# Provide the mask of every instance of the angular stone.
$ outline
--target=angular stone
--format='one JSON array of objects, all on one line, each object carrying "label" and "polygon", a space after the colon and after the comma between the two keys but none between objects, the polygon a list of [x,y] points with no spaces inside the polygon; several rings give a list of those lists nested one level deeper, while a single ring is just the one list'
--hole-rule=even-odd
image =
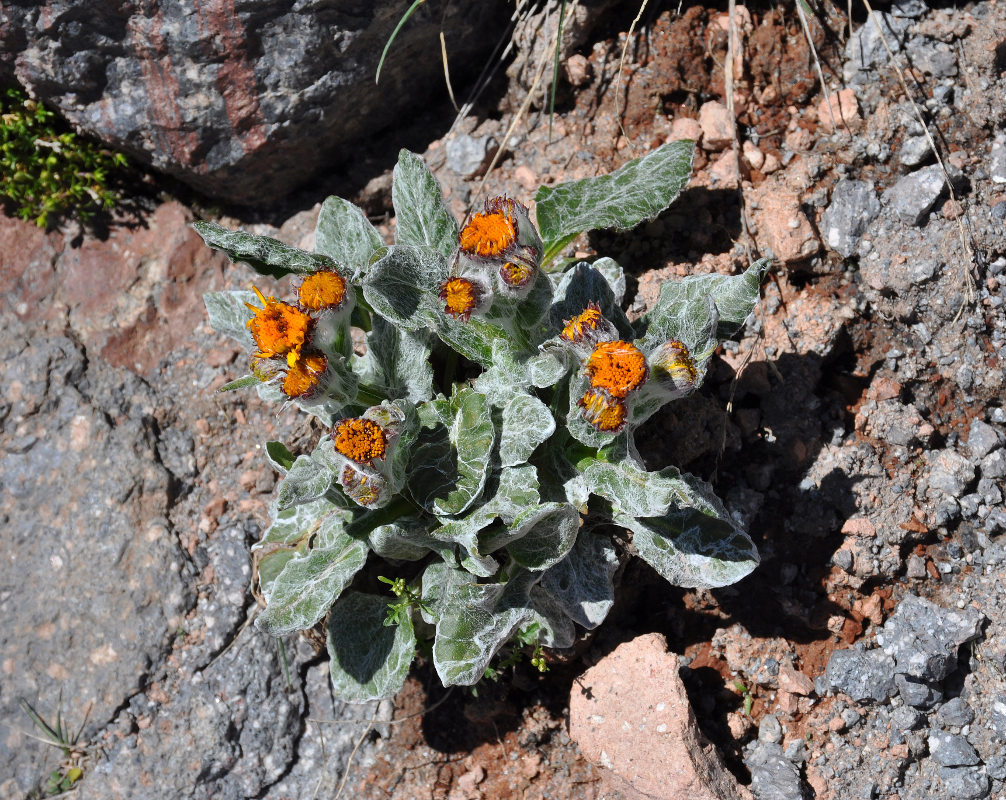
[{"label": "angular stone", "polygon": [[867,701],[882,702],[895,693],[893,659],[880,650],[861,651],[857,649],[833,651],[825,672],[825,684],[828,690],[841,692],[858,702]]},{"label": "angular stone", "polygon": [[485,135],[476,137],[465,134],[460,134],[447,140],[446,145],[446,161],[448,168],[460,175],[469,176],[477,174],[488,162],[496,145],[496,139],[490,135]]},{"label": "angular stone", "polygon": [[699,112],[699,123],[703,132],[702,141],[703,147],[708,150],[719,150],[729,146],[733,140],[733,131],[727,107],[721,103],[714,101],[708,101],[701,106]]},{"label": "angular stone", "polygon": [[939,774],[947,796],[957,800],[981,800],[989,796],[991,789],[991,783],[988,776],[975,767],[940,767]]},{"label": "angular stone", "polygon": [[901,178],[885,192],[884,198],[904,224],[917,226],[923,223],[936,204],[946,187],[941,167],[937,164],[920,169]]},{"label": "angular stone", "polygon": [[966,488],[975,479],[975,468],[973,464],[954,450],[950,448],[926,454],[930,464],[928,481],[931,489],[935,489],[955,498],[962,496]]},{"label": "angular stone", "polygon": [[862,235],[882,209],[872,182],[841,179],[833,190],[831,202],[821,218],[820,230],[825,243],[828,247],[847,259],[855,253]]},{"label": "angular stone", "polygon": [[754,213],[759,243],[771,251],[775,258],[785,265],[803,261],[820,252],[820,244],[815,231],[804,213],[798,193],[783,189],[773,181],[765,181],[757,192],[757,209]]},{"label": "angular stone", "polygon": [[952,734],[941,731],[930,732],[929,743],[930,756],[939,764],[946,767],[959,766],[973,766],[982,763],[975,749],[964,736]]},{"label": "angular stone", "polygon": [[911,26],[911,20],[881,11],[871,16],[850,38],[846,44],[845,55],[846,64],[844,70],[846,82],[851,82],[857,72],[870,69],[887,63],[889,57],[883,41],[885,37],[893,52],[899,52],[902,46],[903,34]]},{"label": "angular stone", "polygon": [[970,607],[963,610],[941,608],[928,600],[908,594],[899,604],[895,612],[887,621],[877,639],[886,654],[895,660],[897,672],[924,681],[941,681],[957,668],[957,651],[959,646],[979,636],[983,617],[979,611]]},{"label": "angular stone", "polygon": [[975,716],[974,712],[963,697],[958,696],[949,700],[940,707],[937,713],[941,721],[946,725],[956,727],[962,727],[969,724],[974,720]]},{"label": "angular stone", "polygon": [[732,800],[751,796],[726,769],[716,749],[702,738],[678,672],[681,663],[676,655],[667,653],[665,640],[658,634],[648,634],[620,645],[573,684],[570,699],[570,736],[588,759],[609,769],[625,784],[644,797],[675,799],[686,797],[696,800]]},{"label": "angular stone", "polygon": [[981,460],[981,473],[983,477],[990,478],[1001,478],[1006,477],[1006,450],[999,449],[993,452]]},{"label": "angular stone", "polygon": [[751,771],[751,789],[758,800],[802,800],[803,796],[798,766],[787,758],[781,745],[774,742],[759,740],[752,750],[745,758],[745,764]]},{"label": "angular stone", "polygon": [[943,692],[938,682],[932,681],[925,681],[909,677],[898,672],[895,676],[895,684],[899,694],[905,703],[909,706],[920,709],[927,709],[931,708],[943,699]]},{"label": "angular stone", "polygon": [[976,417],[970,425],[967,446],[973,458],[978,460],[982,459],[994,450],[1002,446],[1004,437],[997,429]]}]

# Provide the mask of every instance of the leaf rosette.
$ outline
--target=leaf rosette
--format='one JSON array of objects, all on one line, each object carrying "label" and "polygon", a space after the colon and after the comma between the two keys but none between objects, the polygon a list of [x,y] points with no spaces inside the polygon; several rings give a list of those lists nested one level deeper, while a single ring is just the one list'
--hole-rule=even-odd
[{"label": "leaf rosette", "polygon": [[[570,647],[578,633],[601,625],[614,600],[614,574],[627,554],[604,532],[613,522],[630,534],[632,550],[677,586],[716,587],[739,581],[759,563],[756,548],[706,483],[672,468],[647,472],[634,446],[634,429],[665,405],[698,389],[719,341],[737,332],[754,307],[768,262],[756,262],[740,275],[707,275],[664,284],[658,304],[632,323],[622,310],[626,281],[620,266],[609,258],[563,263],[558,257],[567,243],[584,231],[600,227],[631,228],[663,211],[684,187],[691,170],[692,144],[678,142],[658,149],[612,174],[538,190],[535,223],[528,208],[510,197],[491,198],[461,225],[448,210],[435,179],[420,158],[403,150],[394,171],[395,241],[387,245],[359,208],[336,197],[321,206],[315,238],[317,252],[308,253],[268,238],[197,222],[205,242],[267,276],[299,275],[296,298],[280,299],[261,292],[217,292],[205,296],[210,322],[249,348],[251,373],[226,385],[226,391],[254,385],[267,399],[295,403],[329,427],[311,452],[296,455],[276,441],[266,444],[267,458],[282,475],[272,506],[273,522],[255,546],[257,580],[266,604],[256,624],[276,636],[324,624],[335,692],[351,702],[387,696],[400,689],[419,644],[430,640],[434,665],[444,684],[471,684],[494,672],[496,653],[528,647]],[[373,592],[376,565],[401,575],[392,582],[399,602]]]}]

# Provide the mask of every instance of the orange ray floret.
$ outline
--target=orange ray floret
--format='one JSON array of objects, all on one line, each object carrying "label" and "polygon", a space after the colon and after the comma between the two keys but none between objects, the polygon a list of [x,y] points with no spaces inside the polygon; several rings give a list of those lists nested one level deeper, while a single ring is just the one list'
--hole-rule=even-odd
[{"label": "orange ray floret", "polygon": [[583,418],[596,429],[603,432],[618,432],[624,427],[627,416],[627,409],[623,401],[610,397],[604,390],[592,389],[587,391],[577,404],[583,409]]},{"label": "orange ray floret", "polygon": [[288,397],[295,398],[308,396],[316,389],[327,367],[327,358],[320,354],[307,354],[300,357],[290,368],[284,378],[282,387],[283,391]]},{"label": "orange ray floret", "polygon": [[370,464],[374,459],[383,457],[387,450],[387,437],[381,426],[371,420],[360,418],[348,418],[340,421],[336,426],[333,432],[333,443],[337,452],[358,463]]},{"label": "orange ray floret", "polygon": [[513,210],[515,203],[507,198],[497,198],[487,202],[485,211],[475,214],[459,234],[459,242],[461,249],[470,255],[485,257],[494,257],[505,251],[516,242],[518,230],[517,223]]},{"label": "orange ray floret", "polygon": [[564,322],[564,327],[560,335],[562,339],[572,343],[578,343],[587,335],[597,331],[602,324],[603,318],[600,308],[597,304],[591,301],[583,312]]},{"label": "orange ray floret", "polygon": [[445,303],[445,311],[452,316],[467,321],[481,300],[481,289],[469,279],[454,276],[441,285],[440,296]]},{"label": "orange ray floret", "polygon": [[645,357],[641,351],[631,343],[619,340],[598,343],[586,363],[586,368],[592,387],[605,389],[612,397],[623,398],[640,386],[647,378],[648,370]]},{"label": "orange ray floret", "polygon": [[253,317],[246,324],[260,350],[254,356],[260,358],[268,358],[276,356],[287,356],[291,367],[296,360],[307,337],[311,319],[306,313],[291,305],[271,297],[266,297],[255,286],[253,288],[263,307],[258,308],[250,304],[245,304],[253,313]]},{"label": "orange ray floret", "polygon": [[347,284],[345,279],[335,270],[320,270],[305,277],[298,290],[298,298],[301,307],[315,311],[339,307],[343,302],[346,296]]}]

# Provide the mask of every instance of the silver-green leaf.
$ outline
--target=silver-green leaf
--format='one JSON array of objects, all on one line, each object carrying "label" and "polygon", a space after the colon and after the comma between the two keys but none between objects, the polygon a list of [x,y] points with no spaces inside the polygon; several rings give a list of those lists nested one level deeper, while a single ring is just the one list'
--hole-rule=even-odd
[{"label": "silver-green leaf", "polygon": [[327,649],[329,654],[333,693],[344,702],[359,703],[391,697],[402,688],[415,654],[416,639],[411,619],[407,615],[398,625],[384,626],[389,598],[356,592],[348,592],[335,603],[327,624]]},{"label": "silver-green leaf", "polygon": [[545,259],[546,264],[561,248],[561,243],[584,231],[604,228],[631,229],[643,221],[653,219],[673,202],[687,183],[691,174],[694,142],[683,140],[664,145],[648,154],[629,162],[611,174],[562,184],[552,187],[541,187],[535,196],[537,221],[546,250]]},{"label": "silver-green leaf", "polygon": [[396,216],[396,243],[401,244],[434,248],[446,257],[450,255],[458,244],[458,224],[444,203],[440,186],[422,159],[403,148],[393,172],[392,198]]},{"label": "silver-green leaf", "polygon": [[555,420],[549,408],[540,399],[528,394],[520,393],[514,395],[504,407],[502,413],[502,424],[500,444],[500,459],[504,467],[515,466],[526,462],[535,449],[549,438],[555,432]]},{"label": "silver-green leaf", "polygon": [[319,544],[302,556],[292,558],[269,586],[266,596],[267,608],[256,617],[256,625],[271,635],[278,636],[310,628],[325,615],[333,602],[342,592],[366,561],[368,550],[367,543],[352,538],[341,531],[341,524],[334,515],[332,525],[324,525],[319,532]]},{"label": "silver-green leaf", "polygon": [[224,252],[233,261],[246,263],[258,273],[275,278],[280,278],[288,274],[307,274],[336,266],[330,257],[307,252],[285,244],[273,238],[251,234],[244,231],[232,231],[210,222],[198,221],[192,225],[208,246]]},{"label": "silver-green leaf", "polygon": [[352,270],[358,274],[366,269],[374,252],[385,246],[380,235],[360,208],[348,201],[341,198],[332,196],[327,198],[322,204],[315,232],[315,250]]},{"label": "silver-green leaf", "polygon": [[246,304],[250,303],[257,306],[258,302],[254,293],[249,291],[225,291],[223,292],[208,292],[203,295],[204,303],[208,313],[209,321],[214,330],[229,336],[250,350],[255,344],[246,324],[253,314]]}]

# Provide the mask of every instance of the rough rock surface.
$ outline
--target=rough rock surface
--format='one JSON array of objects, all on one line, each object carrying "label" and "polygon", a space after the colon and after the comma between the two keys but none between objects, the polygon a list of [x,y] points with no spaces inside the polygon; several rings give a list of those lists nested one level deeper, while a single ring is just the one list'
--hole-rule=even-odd
[{"label": "rough rock surface", "polygon": [[373,82],[380,53],[404,10],[396,5],[343,0],[327,3],[292,4],[275,0],[174,2],[169,0],[127,5],[109,0],[82,5],[72,0],[16,1],[4,4],[5,23],[0,27],[0,80],[18,79],[37,98],[62,112],[73,125],[144,163],[163,171],[216,198],[247,205],[264,205],[317,175],[322,168],[348,161],[348,147],[418,108],[435,93],[444,94],[438,34],[443,30],[453,72],[460,76],[472,62],[481,67],[487,51],[487,36],[493,40],[506,21],[506,2],[477,0],[428,3],[403,26],[384,64],[378,89]]},{"label": "rough rock surface", "polygon": [[[46,718],[53,716],[60,692],[75,727],[90,707],[88,736],[112,717],[123,699],[143,689],[153,665],[163,658],[193,601],[192,567],[179,545],[168,516],[174,497],[175,476],[164,465],[158,452],[166,443],[154,414],[157,401],[151,388],[133,374],[87,358],[82,347],[68,338],[33,338],[31,330],[15,321],[0,342],[0,381],[4,389],[0,409],[0,473],[3,477],[0,505],[4,531],[4,556],[0,565],[0,612],[5,620],[0,637],[3,691],[0,695],[0,717],[11,721],[22,715],[16,702],[23,697]],[[32,766],[20,755],[21,735],[0,736],[0,772],[27,784]]]},{"label": "rough rock surface", "polygon": [[574,686],[570,698],[570,735],[590,760],[608,768],[641,796],[647,798],[694,798],[698,800],[736,800],[750,796],[726,770],[719,756],[700,733],[678,672],[680,665],[678,657],[667,652],[665,640],[658,634],[649,634],[624,643],[583,674]]}]

